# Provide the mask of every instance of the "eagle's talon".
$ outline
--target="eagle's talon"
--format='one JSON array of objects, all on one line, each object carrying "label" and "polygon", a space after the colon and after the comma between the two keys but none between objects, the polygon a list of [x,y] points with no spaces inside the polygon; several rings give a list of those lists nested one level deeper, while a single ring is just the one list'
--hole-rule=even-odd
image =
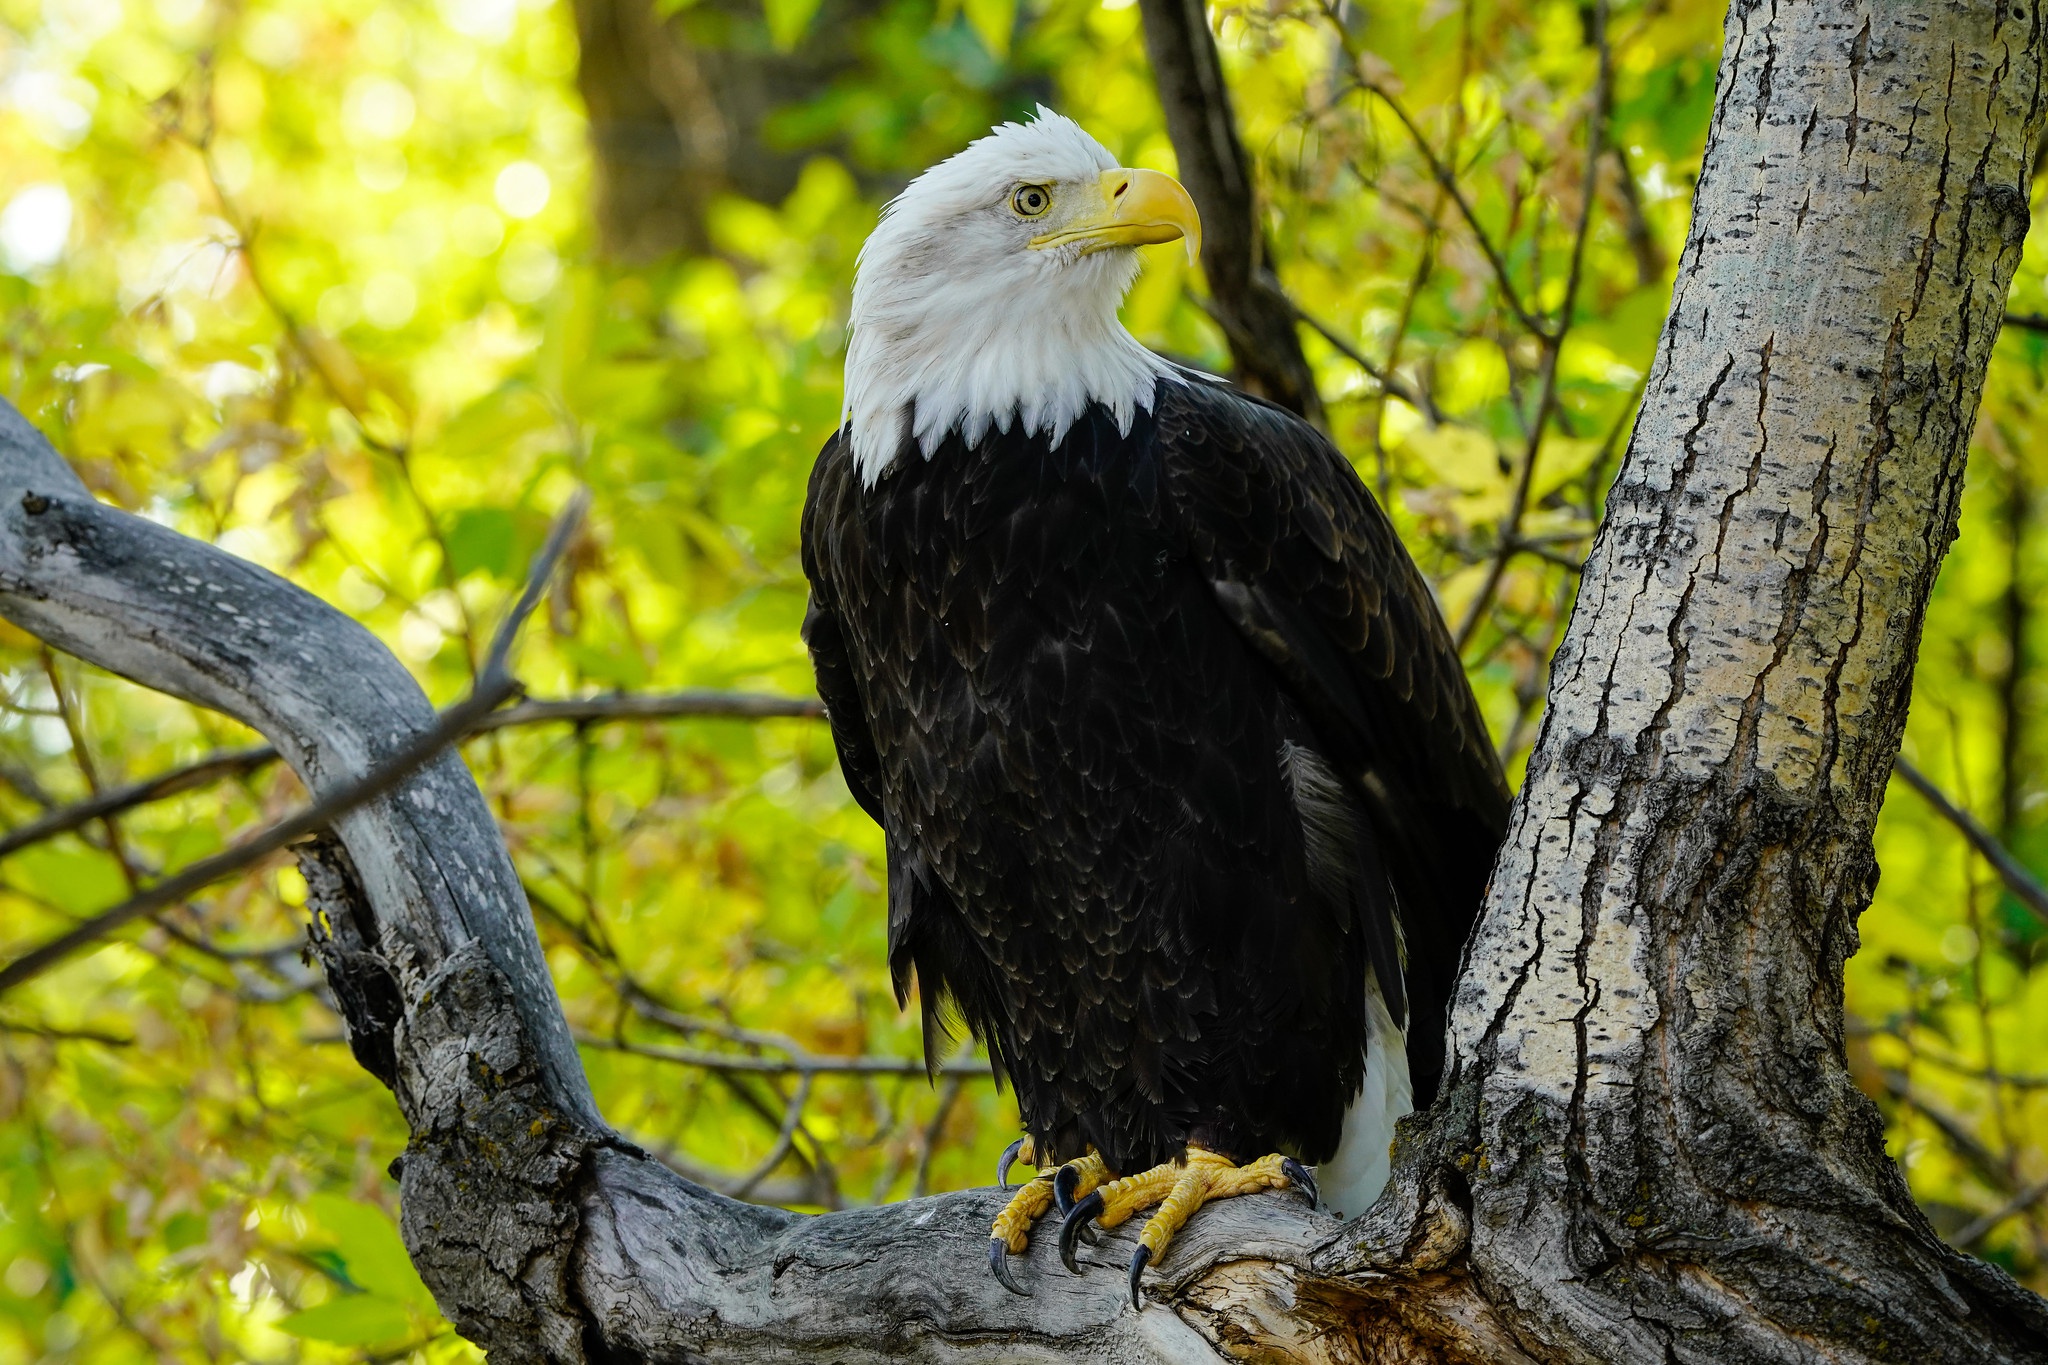
[{"label": "eagle's talon", "polygon": [[1151,1251],[1149,1247],[1141,1243],[1134,1251],[1128,1267],[1128,1279],[1134,1311],[1142,1311],[1144,1304],[1140,1289],[1141,1276],[1151,1259]]},{"label": "eagle's talon", "polygon": [[1056,1210],[1063,1217],[1070,1212],[1077,1199],[1109,1181],[1111,1175],[1101,1157],[1092,1150],[1088,1154],[1060,1166],[1053,1175],[1053,1197]]},{"label": "eagle's talon", "polygon": [[991,1271],[1004,1288],[1017,1295],[1031,1297],[1030,1291],[1019,1284],[1013,1276],[1007,1264],[1008,1246],[1001,1237],[992,1237],[989,1246],[988,1258]]},{"label": "eagle's talon", "polygon": [[1319,1204],[1319,1188],[1311,1171],[1300,1161],[1290,1156],[1283,1159],[1281,1163],[1281,1171],[1302,1191],[1312,1209]]},{"label": "eagle's talon", "polygon": [[1017,1139],[1006,1147],[999,1158],[997,1168],[998,1186],[1006,1192],[1012,1188],[1008,1178],[1009,1172],[1029,1139],[1027,1135]]},{"label": "eagle's talon", "polygon": [[1071,1273],[1081,1273],[1075,1257],[1075,1244],[1083,1228],[1103,1210],[1104,1202],[1100,1191],[1091,1191],[1069,1210],[1062,1223],[1059,1236],[1059,1250],[1062,1262]]},{"label": "eagle's talon", "polygon": [[1053,1181],[1054,1205],[1058,1213],[1063,1217],[1071,1211],[1077,1199],[1081,1178],[1081,1171],[1075,1163],[1069,1163],[1056,1170]]}]

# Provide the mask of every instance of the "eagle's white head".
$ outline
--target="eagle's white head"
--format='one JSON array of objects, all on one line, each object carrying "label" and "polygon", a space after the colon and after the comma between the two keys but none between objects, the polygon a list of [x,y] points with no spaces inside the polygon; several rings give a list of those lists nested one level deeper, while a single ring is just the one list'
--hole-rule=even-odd
[{"label": "eagle's white head", "polygon": [[1006,123],[917,178],[888,207],[861,251],[854,285],[843,419],[864,485],[872,487],[913,436],[926,458],[955,429],[970,443],[1017,423],[1058,443],[1092,400],[1109,408],[1125,433],[1170,365],[1140,345],[1116,315],[1140,268],[1137,246],[1186,238],[1191,261],[1199,252],[1200,226],[1193,202],[1177,181],[1155,171],[1123,169],[1080,125],[1041,106],[1031,123]]}]

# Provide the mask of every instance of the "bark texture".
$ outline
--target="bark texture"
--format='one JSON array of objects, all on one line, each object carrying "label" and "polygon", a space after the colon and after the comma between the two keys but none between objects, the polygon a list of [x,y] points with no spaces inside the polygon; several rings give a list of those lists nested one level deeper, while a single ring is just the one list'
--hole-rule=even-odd
[{"label": "bark texture", "polygon": [[[609,1131],[590,1097],[512,870],[475,784],[451,754],[349,816],[305,853],[320,953],[362,1062],[392,1087],[413,1134],[399,1172],[407,1243],[445,1312],[499,1361],[891,1360],[1712,1361],[2048,1361],[2048,1306],[1935,1238],[1884,1153],[1877,1116],[1843,1066],[1840,976],[1876,874],[1869,837],[1903,721],[1922,613],[1954,521],[1969,427],[2026,221],[2027,169],[2042,126],[2040,11],[2004,3],[1858,9],[1820,0],[1763,0],[1731,12],[1712,134],[1673,309],[1553,683],[1550,709],[1453,1014],[1454,1078],[1432,1112],[1405,1123],[1389,1191],[1366,1217],[1341,1228],[1286,1199],[1229,1201],[1202,1211],[1146,1283],[1150,1311],[1127,1306],[1128,1224],[1066,1275],[1042,1235],[1019,1272],[1036,1297],[1012,1298],[985,1271],[988,1189],[811,1219],[732,1202],[685,1181]],[[320,793],[375,764],[432,723],[431,709],[401,665],[356,624],[263,570],[95,501],[36,432],[0,402],[0,614],[80,657],[252,723]]]},{"label": "bark texture", "polygon": [[1737,1],[1729,17],[1713,125],[1678,283],[1639,419],[1555,670],[1547,715],[1453,1016],[1457,1092],[1428,1137],[1462,1180],[1470,1273],[1519,1340],[1544,1358],[1577,1360],[2042,1359],[2048,1336],[2042,1303],[1936,1239],[1884,1151],[1879,1116],[1843,1066],[1841,971],[1878,876],[1870,837],[1902,731],[1924,611],[1956,514],[1980,385],[2028,224],[2029,163],[2042,126],[2042,25],[2037,5]]}]

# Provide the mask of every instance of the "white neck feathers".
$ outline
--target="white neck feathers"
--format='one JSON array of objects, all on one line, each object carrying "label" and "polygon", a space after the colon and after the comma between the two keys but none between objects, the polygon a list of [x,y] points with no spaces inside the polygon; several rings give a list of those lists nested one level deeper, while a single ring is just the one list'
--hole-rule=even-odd
[{"label": "white neck feathers", "polygon": [[918,280],[884,274],[872,243],[855,288],[844,416],[863,484],[870,488],[913,439],[926,459],[952,431],[972,445],[993,430],[1044,434],[1056,446],[1092,402],[1103,405],[1127,434],[1138,411],[1150,409],[1155,384],[1173,369],[1129,334],[1114,312],[1136,268],[1135,253],[1105,253],[1064,268],[1065,279],[1034,269],[1041,260],[1019,261],[1021,268],[975,279]]}]

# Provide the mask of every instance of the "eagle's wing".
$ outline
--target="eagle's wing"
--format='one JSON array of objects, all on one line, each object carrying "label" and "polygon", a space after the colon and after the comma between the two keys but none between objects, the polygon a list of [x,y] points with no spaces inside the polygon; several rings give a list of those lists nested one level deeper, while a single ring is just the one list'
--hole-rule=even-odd
[{"label": "eagle's wing", "polygon": [[813,471],[801,523],[801,560],[811,591],[801,634],[808,648],[844,776],[857,802],[879,824],[884,824],[881,766],[841,627],[836,589],[826,563],[840,558],[834,537],[847,533],[846,500],[853,495],[854,471],[840,436],[835,434],[820,454]]},{"label": "eagle's wing", "polygon": [[[840,544],[837,537],[862,534],[852,501],[859,496],[857,472],[842,438],[836,434],[822,450],[813,471],[801,525],[801,556],[811,594],[802,628],[844,776],[857,803],[885,830],[888,865],[888,955],[892,981],[899,1007],[907,1003],[912,977],[917,976],[927,1067],[934,1073],[956,1031],[951,1024],[963,1007],[959,997],[981,983],[948,978],[944,965],[975,962],[979,955],[963,951],[961,918],[946,902],[947,894],[915,850],[897,837],[886,817],[881,759],[842,626],[841,610],[874,609],[874,602],[840,602],[840,593],[862,594],[861,583],[843,581],[833,568],[863,561],[857,547]],[[989,1044],[1000,1075],[1005,1062],[993,1038]],[[987,1012],[967,1009],[978,1022]]]},{"label": "eagle's wing", "polygon": [[1442,1024],[1461,949],[1475,917],[1505,825],[1508,795],[1497,756],[1434,598],[1387,518],[1340,453],[1319,432],[1290,414],[1204,379],[1160,386],[1155,417],[1164,478],[1185,533],[1223,611],[1276,670],[1310,718],[1333,766],[1352,783],[1370,813],[1399,911],[1407,955],[1410,1053],[1418,1103],[1426,1102],[1442,1072]]}]

